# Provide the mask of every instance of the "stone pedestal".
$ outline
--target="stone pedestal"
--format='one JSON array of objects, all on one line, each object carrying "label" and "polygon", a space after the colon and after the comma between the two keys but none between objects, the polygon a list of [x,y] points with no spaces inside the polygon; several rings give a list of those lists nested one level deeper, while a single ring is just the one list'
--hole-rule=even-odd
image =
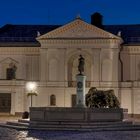
[{"label": "stone pedestal", "polygon": [[119,121],[119,122],[123,120],[123,109],[121,108],[86,108],[82,108],[74,107],[76,108],[60,107],[31,107],[30,110],[30,122],[35,122],[36,124],[36,126],[38,126],[37,124],[41,122],[43,122],[47,124],[46,122],[57,122],[57,124],[62,124],[59,122],[73,122],[77,123],[78,121],[82,123],[87,122],[115,122]]},{"label": "stone pedestal", "polygon": [[77,82],[77,93],[76,106],[79,107],[85,107],[85,86],[86,76],[82,75],[80,75],[80,74],[76,76]]}]

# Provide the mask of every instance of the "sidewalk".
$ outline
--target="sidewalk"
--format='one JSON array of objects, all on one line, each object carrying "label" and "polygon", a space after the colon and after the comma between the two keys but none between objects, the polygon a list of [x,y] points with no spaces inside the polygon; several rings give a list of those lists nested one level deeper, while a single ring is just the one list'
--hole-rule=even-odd
[{"label": "sidewalk", "polygon": [[8,121],[13,121],[23,118],[21,116],[17,116],[11,115],[0,114],[0,123],[6,123]]},{"label": "sidewalk", "polygon": [[140,117],[139,119],[137,118],[129,118],[128,120],[132,121],[134,125],[135,124],[138,125],[136,124],[140,125]]}]

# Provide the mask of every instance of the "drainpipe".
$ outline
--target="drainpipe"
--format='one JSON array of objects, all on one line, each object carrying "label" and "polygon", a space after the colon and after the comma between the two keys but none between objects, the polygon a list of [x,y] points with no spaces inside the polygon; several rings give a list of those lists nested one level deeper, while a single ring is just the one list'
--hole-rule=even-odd
[{"label": "drainpipe", "polygon": [[123,44],[120,45],[119,55],[119,59],[121,66],[121,83],[123,80],[123,62],[121,58],[121,53],[123,49]]}]

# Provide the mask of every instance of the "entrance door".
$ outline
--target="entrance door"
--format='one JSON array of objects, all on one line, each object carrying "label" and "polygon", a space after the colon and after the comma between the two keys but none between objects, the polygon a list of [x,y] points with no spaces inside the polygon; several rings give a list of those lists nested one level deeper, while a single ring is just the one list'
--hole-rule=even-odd
[{"label": "entrance door", "polygon": [[71,106],[74,107],[76,106],[76,95],[74,93],[71,97]]},{"label": "entrance door", "polygon": [[9,113],[10,113],[11,107],[11,94],[9,93],[0,93],[0,112]]}]

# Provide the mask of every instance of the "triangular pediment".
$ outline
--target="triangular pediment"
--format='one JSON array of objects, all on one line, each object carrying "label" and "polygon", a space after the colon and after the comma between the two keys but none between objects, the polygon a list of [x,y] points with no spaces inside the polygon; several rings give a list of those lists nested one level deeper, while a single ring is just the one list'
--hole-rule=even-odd
[{"label": "triangular pediment", "polygon": [[9,64],[11,63],[18,64],[19,62],[12,58],[8,57],[0,61],[0,64],[4,63]]},{"label": "triangular pediment", "polygon": [[115,35],[101,29],[93,25],[87,23],[80,19],[77,19],[73,21],[52,31],[38,37],[37,36],[37,40],[51,39],[52,37],[52,39],[67,38],[112,38],[121,39],[121,38]]}]

